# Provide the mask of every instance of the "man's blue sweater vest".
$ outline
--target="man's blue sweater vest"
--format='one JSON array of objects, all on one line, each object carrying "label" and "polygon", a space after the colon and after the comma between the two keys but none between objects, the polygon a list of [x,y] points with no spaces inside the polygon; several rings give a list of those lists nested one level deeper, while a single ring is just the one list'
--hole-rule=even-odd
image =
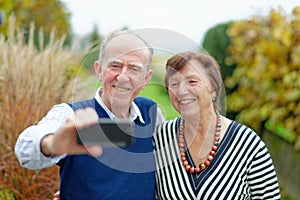
[{"label": "man's blue sweater vest", "polygon": [[[135,121],[135,141],[133,146],[122,148],[103,148],[103,154],[97,158],[87,155],[80,155],[68,156],[59,162],[61,183],[60,190],[60,199],[77,200],[75,199],[94,200],[100,199],[115,200],[153,200],[155,197],[155,167],[153,153],[152,136],[155,126],[157,108],[155,102],[143,97],[137,97],[134,101],[139,108],[146,124],[141,123],[138,118]],[[80,108],[93,107],[101,118],[108,118],[108,115],[95,99],[90,99],[70,104],[74,111]]]}]

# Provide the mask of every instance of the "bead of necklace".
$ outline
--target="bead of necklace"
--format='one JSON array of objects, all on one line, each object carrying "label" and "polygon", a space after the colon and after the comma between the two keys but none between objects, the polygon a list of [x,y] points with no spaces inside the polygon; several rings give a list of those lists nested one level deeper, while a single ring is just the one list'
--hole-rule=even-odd
[{"label": "bead of necklace", "polygon": [[179,136],[178,141],[179,141],[179,145],[181,160],[185,170],[191,173],[199,173],[207,168],[211,163],[218,149],[219,145],[220,136],[221,128],[221,118],[219,113],[216,113],[216,124],[214,140],[212,147],[208,155],[206,160],[202,163],[198,164],[200,165],[195,167],[191,165],[190,165],[186,157],[185,143],[184,130],[184,120],[181,120]]}]

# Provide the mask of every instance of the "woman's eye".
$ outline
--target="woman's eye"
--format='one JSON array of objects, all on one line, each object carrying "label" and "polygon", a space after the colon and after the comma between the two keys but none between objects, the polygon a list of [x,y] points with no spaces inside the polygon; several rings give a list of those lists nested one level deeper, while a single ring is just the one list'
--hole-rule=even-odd
[{"label": "woman's eye", "polygon": [[170,87],[175,88],[178,86],[178,83],[172,83],[171,82]]}]

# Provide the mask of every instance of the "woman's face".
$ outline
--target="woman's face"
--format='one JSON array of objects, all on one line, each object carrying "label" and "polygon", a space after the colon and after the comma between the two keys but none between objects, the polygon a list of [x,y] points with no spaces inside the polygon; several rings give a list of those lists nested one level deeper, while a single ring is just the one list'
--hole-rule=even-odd
[{"label": "woman's face", "polygon": [[212,98],[214,94],[209,80],[205,71],[198,61],[193,60],[184,65],[181,70],[170,76],[168,84],[169,91],[169,95],[172,103],[174,107],[182,116],[186,118],[191,117],[197,117],[203,113],[203,114],[213,108]]}]

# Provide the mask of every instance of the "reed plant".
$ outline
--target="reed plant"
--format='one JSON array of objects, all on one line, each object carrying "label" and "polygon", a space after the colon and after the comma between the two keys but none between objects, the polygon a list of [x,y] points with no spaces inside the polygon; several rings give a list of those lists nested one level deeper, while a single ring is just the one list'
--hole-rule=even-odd
[{"label": "reed plant", "polygon": [[[54,104],[72,101],[75,81],[80,77],[80,64],[84,54],[79,52],[75,53],[72,48],[63,46],[64,38],[55,38],[55,31],[51,32],[49,44],[45,46],[43,40],[44,36],[42,31],[39,32],[39,46],[35,47],[33,39],[34,35],[34,24],[31,24],[29,33],[25,33],[21,30],[14,26],[15,19],[12,15],[9,19],[9,30],[8,37],[0,36],[0,138],[0,199],[52,199],[53,193],[59,189],[59,183],[58,168],[55,166],[45,169],[37,170],[31,170],[21,167],[16,158],[14,152],[14,147],[18,136],[25,128],[38,122]],[[76,92],[81,91],[81,87],[77,80],[76,85]],[[24,34],[29,38],[25,40]]]}]

